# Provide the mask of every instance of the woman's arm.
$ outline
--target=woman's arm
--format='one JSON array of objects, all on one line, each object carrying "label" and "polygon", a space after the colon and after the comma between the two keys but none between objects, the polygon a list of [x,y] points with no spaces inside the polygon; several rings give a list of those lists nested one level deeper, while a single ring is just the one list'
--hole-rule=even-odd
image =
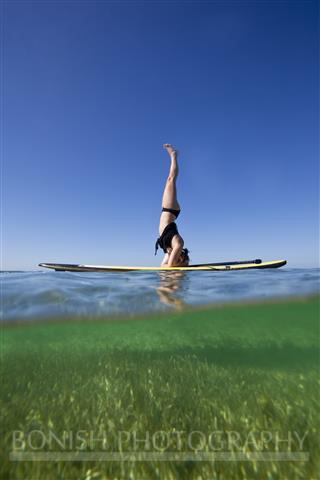
[{"label": "woman's arm", "polygon": [[178,266],[180,262],[179,261],[182,249],[182,246],[180,245],[176,245],[172,250],[168,263],[168,267],[171,267]]},{"label": "woman's arm", "polygon": [[168,265],[169,254],[167,253],[165,253],[163,260],[161,264],[161,267],[169,266]]},{"label": "woman's arm", "polygon": [[175,235],[172,240],[171,245],[172,243],[172,250],[169,257],[168,263],[168,267],[178,266],[180,263],[180,258],[182,250],[184,244],[183,239],[179,236],[181,235]]}]

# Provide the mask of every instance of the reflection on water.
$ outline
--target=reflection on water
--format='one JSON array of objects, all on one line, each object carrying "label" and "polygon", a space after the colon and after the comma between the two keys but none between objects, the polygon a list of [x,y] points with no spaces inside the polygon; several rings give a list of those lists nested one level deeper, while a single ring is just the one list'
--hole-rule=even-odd
[{"label": "reflection on water", "polygon": [[171,306],[178,310],[182,310],[187,304],[180,298],[177,295],[181,289],[182,285],[182,281],[185,276],[185,272],[181,271],[176,272],[172,271],[164,272],[166,271],[159,271],[158,274],[160,278],[160,285],[157,289],[160,301],[166,305]]},{"label": "reflection on water", "polygon": [[222,272],[205,271],[201,272],[179,272],[171,271],[149,272],[107,273],[38,271],[28,272],[4,272],[0,274],[3,316],[4,321],[22,320],[52,316],[63,316],[120,314],[133,315],[139,313],[183,308],[187,305],[202,305],[218,302],[229,302],[236,300],[307,294],[319,291],[319,269],[294,269],[286,267],[281,269]]}]

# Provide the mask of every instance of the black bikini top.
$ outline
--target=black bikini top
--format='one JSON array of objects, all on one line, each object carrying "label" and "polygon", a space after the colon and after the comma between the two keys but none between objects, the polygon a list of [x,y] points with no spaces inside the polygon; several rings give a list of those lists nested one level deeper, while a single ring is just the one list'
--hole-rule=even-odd
[{"label": "black bikini top", "polygon": [[178,232],[177,226],[175,222],[172,222],[166,226],[161,235],[157,240],[155,246],[155,256],[159,247],[162,248],[166,254],[167,248],[171,248],[171,243],[172,239]]}]

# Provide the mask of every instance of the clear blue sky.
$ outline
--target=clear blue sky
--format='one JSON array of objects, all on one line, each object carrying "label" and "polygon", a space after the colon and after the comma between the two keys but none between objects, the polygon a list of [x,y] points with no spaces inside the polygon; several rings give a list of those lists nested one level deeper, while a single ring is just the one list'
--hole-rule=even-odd
[{"label": "clear blue sky", "polygon": [[181,150],[181,171],[178,182],[179,199],[183,210],[177,224],[194,263],[258,257],[268,260],[286,258],[291,266],[317,266],[318,230],[318,79],[317,75],[318,14],[316,1],[228,1],[222,2],[59,2],[7,2],[2,9],[4,66],[2,135],[3,141],[3,269],[34,269],[39,262],[58,262],[121,265],[156,265],[163,255],[154,256],[154,243],[157,237],[162,192],[169,165],[162,143],[171,142]]}]

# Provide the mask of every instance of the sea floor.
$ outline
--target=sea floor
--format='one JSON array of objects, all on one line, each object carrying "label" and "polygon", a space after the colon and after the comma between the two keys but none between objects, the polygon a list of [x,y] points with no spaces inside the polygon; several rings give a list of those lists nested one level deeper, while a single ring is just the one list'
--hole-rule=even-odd
[{"label": "sea floor", "polygon": [[263,303],[205,307],[138,316],[102,317],[88,321],[84,318],[72,321],[60,319],[6,325],[1,328],[1,452],[0,478],[9,479],[100,479],[217,479],[221,480],[242,479],[319,479],[319,300],[318,295],[284,300],[269,300]]}]

